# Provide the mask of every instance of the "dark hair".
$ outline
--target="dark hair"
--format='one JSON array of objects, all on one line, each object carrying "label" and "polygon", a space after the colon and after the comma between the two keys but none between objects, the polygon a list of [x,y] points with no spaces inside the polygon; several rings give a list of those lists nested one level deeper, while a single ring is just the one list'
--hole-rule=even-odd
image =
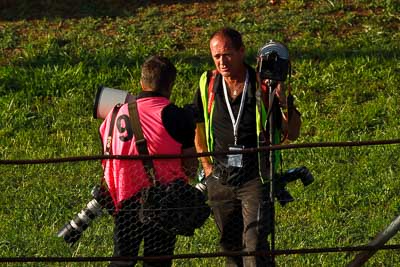
[{"label": "dark hair", "polygon": [[168,92],[171,88],[171,84],[173,84],[175,80],[176,76],[176,70],[175,66],[171,63],[169,59],[161,56],[152,56],[143,63],[141,73],[141,80],[147,87],[153,91],[162,92]]},{"label": "dark hair", "polygon": [[224,27],[214,32],[211,36],[209,41],[211,41],[214,37],[218,36],[222,36],[230,39],[231,42],[234,48],[238,50],[242,47],[244,46],[241,33],[234,29],[229,27]]}]

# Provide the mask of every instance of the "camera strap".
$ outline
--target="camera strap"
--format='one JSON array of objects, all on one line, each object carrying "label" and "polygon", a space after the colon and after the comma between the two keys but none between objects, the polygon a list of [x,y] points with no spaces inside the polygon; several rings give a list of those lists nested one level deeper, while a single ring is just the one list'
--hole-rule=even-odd
[{"label": "camera strap", "polygon": [[256,93],[256,101],[259,111],[261,115],[261,103],[264,103],[264,106],[267,108],[266,113],[266,118],[268,119],[272,111],[273,103],[275,97],[276,89],[275,87],[271,93],[270,93],[266,84],[259,81],[260,84],[259,85],[258,93]]},{"label": "camera strap", "polygon": [[111,150],[112,140],[114,127],[116,116],[119,110],[122,105],[120,104],[118,104],[114,106],[111,117],[110,123],[108,136],[107,138],[106,149],[104,154],[106,155],[110,155],[112,153]]},{"label": "camera strap", "polygon": [[[145,140],[140,123],[136,99],[128,104],[129,114],[132,127],[135,138],[135,144],[138,151],[139,155],[149,155],[146,138]],[[149,180],[152,185],[156,184],[153,161],[151,158],[143,158],[142,161],[145,170],[147,174]]]},{"label": "camera strap", "polygon": [[219,82],[215,82],[219,73],[218,72],[217,70],[212,70],[214,71],[209,71],[207,75],[208,75],[208,100],[207,102],[208,114],[211,114],[211,112],[215,96],[216,86],[218,83]]}]

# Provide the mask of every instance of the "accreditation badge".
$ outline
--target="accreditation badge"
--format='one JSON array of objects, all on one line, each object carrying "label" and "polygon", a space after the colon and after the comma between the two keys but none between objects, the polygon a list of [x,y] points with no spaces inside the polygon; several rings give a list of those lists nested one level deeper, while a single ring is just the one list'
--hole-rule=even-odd
[{"label": "accreditation badge", "polygon": [[239,168],[243,167],[243,154],[240,153],[241,152],[243,151],[244,147],[245,146],[231,145],[233,146],[229,146],[229,151],[232,152],[237,152],[239,153],[241,154],[229,154],[228,157],[228,166],[233,167],[239,167]]}]

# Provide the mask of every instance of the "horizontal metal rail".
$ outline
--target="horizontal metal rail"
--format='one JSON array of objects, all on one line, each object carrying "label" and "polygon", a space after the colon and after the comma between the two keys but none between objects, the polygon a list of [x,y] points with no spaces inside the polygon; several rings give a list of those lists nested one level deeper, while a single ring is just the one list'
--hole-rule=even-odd
[{"label": "horizontal metal rail", "polygon": [[[108,155],[86,156],[70,157],[47,159],[19,160],[0,160],[0,165],[9,165],[32,164],[62,163],[67,162],[98,160],[111,159],[130,160],[153,159],[182,158],[204,157],[217,155],[238,154],[238,152],[226,151],[222,151],[218,152],[209,152],[185,154],[186,155],[178,154],[168,154],[146,155],[138,156],[116,155]],[[400,144],[400,139],[393,139],[391,140],[359,141],[333,142],[327,142],[305,143],[298,144],[278,145],[269,146],[257,148],[251,148],[243,149],[239,154],[248,154],[265,151],[276,150],[282,150],[306,148],[341,147],[353,147],[362,146],[383,145]]]},{"label": "horizontal metal rail", "polygon": [[212,258],[232,256],[273,256],[301,254],[332,253],[354,252],[363,251],[390,250],[400,250],[400,244],[394,244],[396,245],[372,246],[360,246],[338,247],[316,248],[293,249],[277,250],[272,251],[234,252],[203,253],[181,254],[161,256],[148,256],[126,257],[6,257],[0,258],[0,262],[16,263],[25,262],[93,262],[116,261],[131,261],[136,260],[140,261],[149,260],[164,260],[183,259],[206,258]]}]

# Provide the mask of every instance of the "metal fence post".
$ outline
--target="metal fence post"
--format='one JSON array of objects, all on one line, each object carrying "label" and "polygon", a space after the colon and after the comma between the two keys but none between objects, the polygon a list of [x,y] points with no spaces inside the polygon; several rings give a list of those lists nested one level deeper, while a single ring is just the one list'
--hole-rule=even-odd
[{"label": "metal fence post", "polygon": [[[367,245],[372,247],[375,246],[382,246],[400,230],[400,215],[399,215],[392,221],[390,225],[376,236],[376,237]],[[354,259],[347,267],[356,267],[361,266],[378,251],[376,250],[373,250],[369,251],[364,251],[358,254]]]}]

